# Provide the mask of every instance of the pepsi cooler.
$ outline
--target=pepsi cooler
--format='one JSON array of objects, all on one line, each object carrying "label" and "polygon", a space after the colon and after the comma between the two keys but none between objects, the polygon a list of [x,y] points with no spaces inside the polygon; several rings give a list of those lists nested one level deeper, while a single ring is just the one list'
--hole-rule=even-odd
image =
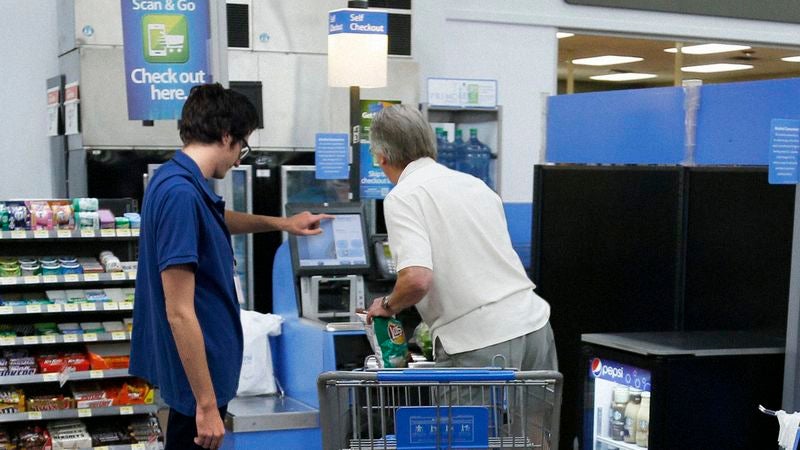
[{"label": "pepsi cooler", "polygon": [[758,404],[778,408],[781,403],[785,337],[764,332],[722,331],[674,332],[595,334],[582,334],[583,399],[583,422],[579,448],[583,450],[665,450],[719,448],[730,449],[761,449],[776,448],[777,421],[758,412]]}]

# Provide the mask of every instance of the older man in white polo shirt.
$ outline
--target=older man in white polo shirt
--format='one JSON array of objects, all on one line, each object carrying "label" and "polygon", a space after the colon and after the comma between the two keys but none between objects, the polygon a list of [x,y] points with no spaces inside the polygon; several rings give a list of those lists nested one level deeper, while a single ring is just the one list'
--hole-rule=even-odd
[{"label": "older man in white polo shirt", "polygon": [[390,245],[397,264],[398,278],[391,294],[374,300],[368,310],[368,317],[393,315],[414,304],[433,335],[435,361],[439,367],[473,367],[490,366],[496,354],[505,357],[506,366],[526,370],[557,370],[556,350],[549,322],[550,305],[534,293],[534,288],[511,244],[501,200],[483,181],[470,175],[449,169],[437,163],[435,141],[432,128],[417,109],[404,105],[396,105],[378,112],[371,125],[370,140],[376,162],[395,186],[385,199],[384,210]]}]

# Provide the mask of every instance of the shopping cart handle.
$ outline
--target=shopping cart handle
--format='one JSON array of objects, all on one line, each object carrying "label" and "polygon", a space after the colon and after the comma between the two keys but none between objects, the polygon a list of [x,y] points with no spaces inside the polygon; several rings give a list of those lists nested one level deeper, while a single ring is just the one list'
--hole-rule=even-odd
[{"label": "shopping cart handle", "polygon": [[515,371],[505,370],[465,369],[408,369],[400,371],[377,371],[377,381],[408,382],[412,381],[419,382],[450,382],[473,381],[510,381],[515,379]]}]

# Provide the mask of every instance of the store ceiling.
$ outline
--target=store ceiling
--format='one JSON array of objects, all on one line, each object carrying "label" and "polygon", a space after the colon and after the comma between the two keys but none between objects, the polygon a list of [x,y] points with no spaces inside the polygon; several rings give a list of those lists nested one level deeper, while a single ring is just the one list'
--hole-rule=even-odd
[{"label": "store ceiling", "polygon": [[[563,85],[567,78],[568,62],[575,59],[606,55],[632,56],[644,58],[642,61],[601,67],[573,65],[576,92],[598,90],[643,87],[670,86],[674,85],[675,54],[664,52],[664,49],[675,47],[677,42],[662,40],[642,39],[597,35],[583,35],[577,34],[571,37],[559,39],[559,55],[558,74],[559,84]],[[683,55],[683,66],[719,63],[732,63],[753,65],[754,69],[706,74],[690,73],[683,73],[683,79],[702,79],[704,84],[779,78],[800,77],[800,62],[784,62],[780,58],[800,55],[800,48],[773,48],[754,46],[750,49],[737,51],[705,55]],[[635,72],[656,74],[657,78],[627,82],[611,82],[590,80],[590,76],[616,73],[621,72]],[[707,42],[683,42],[684,47]]]}]

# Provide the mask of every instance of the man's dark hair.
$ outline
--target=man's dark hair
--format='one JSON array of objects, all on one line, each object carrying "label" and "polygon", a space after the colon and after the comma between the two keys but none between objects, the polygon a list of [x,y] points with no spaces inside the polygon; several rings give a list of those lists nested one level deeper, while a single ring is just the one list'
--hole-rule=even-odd
[{"label": "man's dark hair", "polygon": [[181,120],[179,125],[180,137],[184,144],[197,143],[211,144],[221,142],[225,133],[229,134],[234,141],[245,139],[258,125],[258,113],[254,105],[242,94],[225,88],[218,83],[194,86],[191,90],[188,98],[183,106]]}]

